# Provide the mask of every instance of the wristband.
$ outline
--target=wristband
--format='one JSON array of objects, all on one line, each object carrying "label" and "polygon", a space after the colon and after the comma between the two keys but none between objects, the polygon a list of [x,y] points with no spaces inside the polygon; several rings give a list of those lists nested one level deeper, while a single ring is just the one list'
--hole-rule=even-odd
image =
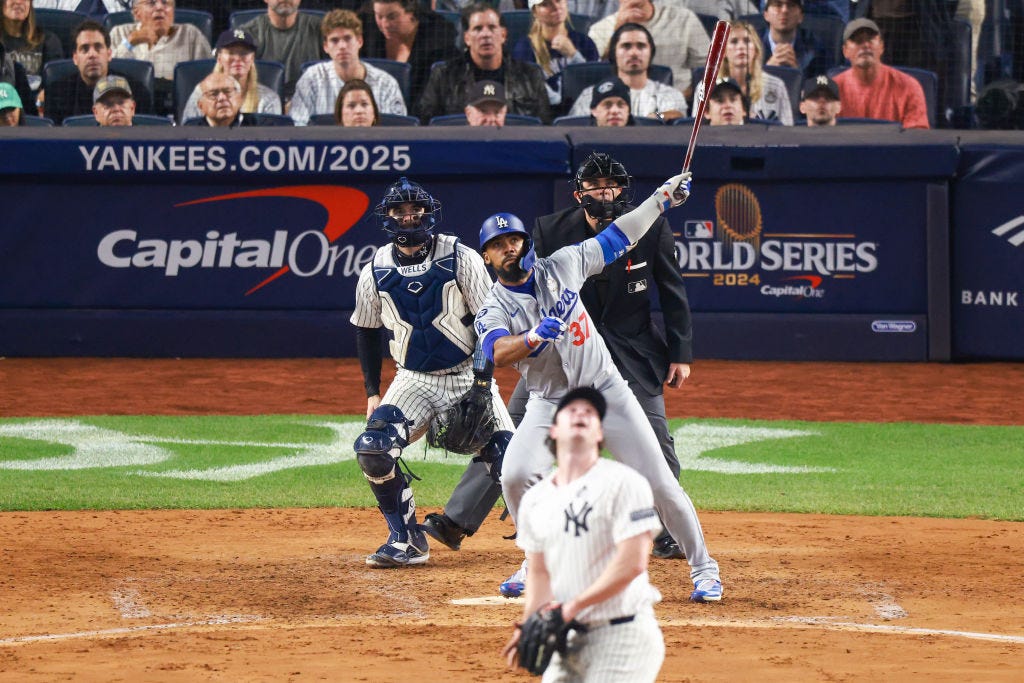
[{"label": "wristband", "polygon": [[525,344],[527,348],[532,350],[537,348],[539,346],[540,342],[534,345],[531,344],[529,339],[530,333],[524,333],[523,339]]},{"label": "wristband", "polygon": [[127,39],[129,38],[124,38],[121,44],[124,48],[130,52],[134,50],[134,45]]}]

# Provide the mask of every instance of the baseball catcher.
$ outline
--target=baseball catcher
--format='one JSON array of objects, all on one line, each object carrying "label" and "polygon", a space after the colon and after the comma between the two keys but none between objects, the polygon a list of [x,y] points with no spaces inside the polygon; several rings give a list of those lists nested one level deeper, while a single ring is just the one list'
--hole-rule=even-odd
[{"label": "baseball catcher", "polygon": [[[570,632],[581,634],[586,632],[587,628],[575,620],[565,623],[560,604],[539,609],[528,617],[525,621],[516,625],[516,632],[506,649],[506,657],[510,654],[517,660],[519,665],[533,675],[543,675],[556,651],[564,657],[568,649]],[[573,648],[578,648],[580,643],[574,639]],[[517,634],[518,641],[514,642]]]}]

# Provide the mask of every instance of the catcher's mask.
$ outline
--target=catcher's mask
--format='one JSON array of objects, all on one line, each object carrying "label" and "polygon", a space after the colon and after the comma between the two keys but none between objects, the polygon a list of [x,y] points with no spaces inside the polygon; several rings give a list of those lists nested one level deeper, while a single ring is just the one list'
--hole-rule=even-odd
[{"label": "catcher's mask", "polygon": [[[434,229],[441,219],[441,203],[427,192],[418,184],[409,180],[403,176],[389,187],[381,201],[374,209],[380,227],[391,236],[393,242],[398,246],[411,247],[424,244],[429,241]],[[423,213],[415,225],[409,226],[390,214],[390,210],[404,204],[412,204],[423,209]]]},{"label": "catcher's mask", "polygon": [[484,251],[491,240],[497,237],[508,234],[521,234],[524,240],[522,252],[522,256],[519,261],[519,266],[524,273],[529,272],[536,260],[536,254],[531,236],[520,219],[516,215],[509,213],[497,213],[486,219],[481,226],[479,237],[480,250]]},{"label": "catcher's mask", "polygon": [[[598,220],[613,220],[624,213],[626,204],[632,199],[631,177],[622,164],[606,153],[596,152],[589,155],[579,167],[573,181],[579,202],[588,215]],[[595,188],[584,188],[584,182],[593,182],[599,179],[608,179],[622,190],[612,201],[602,201],[584,192]]]}]

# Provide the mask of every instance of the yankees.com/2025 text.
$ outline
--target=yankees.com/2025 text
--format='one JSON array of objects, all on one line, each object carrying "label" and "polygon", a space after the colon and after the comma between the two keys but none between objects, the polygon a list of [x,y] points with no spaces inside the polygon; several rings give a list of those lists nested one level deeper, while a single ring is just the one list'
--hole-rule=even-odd
[{"label": "yankees.com/2025 text", "polygon": [[183,145],[159,145],[151,144],[133,145],[99,144],[78,146],[86,172],[243,172],[247,173],[380,171],[385,172],[403,172],[411,167],[410,145],[281,144],[259,145],[249,144],[241,147],[235,156],[234,149],[220,145],[187,144]]}]

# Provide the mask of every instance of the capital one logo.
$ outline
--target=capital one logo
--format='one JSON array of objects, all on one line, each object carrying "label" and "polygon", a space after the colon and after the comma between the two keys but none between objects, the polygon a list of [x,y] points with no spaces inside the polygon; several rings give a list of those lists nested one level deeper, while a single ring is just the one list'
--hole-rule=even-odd
[{"label": "capital one logo", "polygon": [[[164,240],[141,235],[135,230],[125,229],[112,232],[101,238],[97,248],[97,256],[101,263],[111,268],[160,268],[168,278],[191,268],[275,268],[274,272],[248,289],[246,297],[290,272],[300,278],[333,271],[334,265],[344,254],[334,243],[358,222],[370,204],[367,194],[353,188],[322,185],[308,185],[265,189],[226,194],[180,203],[175,208],[227,201],[274,197],[300,199],[315,203],[326,211],[326,220],[322,228],[305,230],[293,236],[286,230],[277,230],[271,240],[245,238],[243,231],[221,233],[215,230],[205,232],[204,238]],[[306,262],[300,262],[300,253],[307,255]]]}]

